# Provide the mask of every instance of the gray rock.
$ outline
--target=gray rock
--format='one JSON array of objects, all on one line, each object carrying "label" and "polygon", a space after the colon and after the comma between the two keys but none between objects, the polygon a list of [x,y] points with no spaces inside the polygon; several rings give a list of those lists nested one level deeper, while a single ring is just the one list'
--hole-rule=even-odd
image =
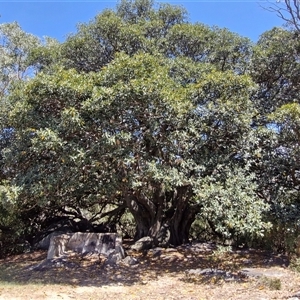
[{"label": "gray rock", "polygon": [[249,265],[253,264],[253,261],[251,259],[245,259],[242,261],[245,265]]},{"label": "gray rock", "polygon": [[66,259],[60,258],[56,258],[58,259],[46,259],[44,260],[40,263],[38,265],[32,266],[28,269],[31,271],[42,271],[47,270],[51,268],[58,268],[71,269],[78,268],[79,266],[78,264],[74,262],[70,262]]},{"label": "gray rock", "polygon": [[154,248],[149,250],[151,253],[151,251],[154,252],[167,250],[167,249],[160,247],[156,247]]},{"label": "gray rock", "polygon": [[209,278],[214,277],[216,277],[224,279],[226,281],[239,281],[242,279],[241,276],[239,276],[233,273],[226,271],[218,269],[214,269],[209,268],[205,269],[191,269],[187,271],[186,270],[186,275],[191,276],[204,276]]},{"label": "gray rock", "polygon": [[216,249],[216,245],[213,243],[195,242],[194,242],[190,244],[185,244],[177,247],[177,250],[189,250],[195,252],[208,252],[212,251]]},{"label": "gray rock", "polygon": [[153,244],[153,239],[151,237],[147,236],[145,237],[144,237],[135,242],[136,243],[131,246],[132,251],[133,250],[138,251],[147,250],[151,248],[152,248]]},{"label": "gray rock", "polygon": [[110,265],[119,263],[122,259],[123,259],[121,254],[116,252],[117,251],[114,251],[108,255],[106,262],[106,264],[110,264]]},{"label": "gray rock", "polygon": [[296,293],[291,297],[286,300],[300,300],[300,291]]},{"label": "gray rock", "polygon": [[157,251],[153,251],[153,256],[154,258],[159,257],[162,255],[162,250],[155,250]]},{"label": "gray rock", "polygon": [[58,236],[65,233],[66,232],[60,231],[55,231],[46,236],[35,245],[36,248],[39,249],[44,250],[48,250],[50,245],[51,238],[57,236]]},{"label": "gray rock", "polygon": [[149,250],[149,254],[151,254],[153,258],[158,257],[160,257],[162,254],[166,249],[161,247],[157,247]]},{"label": "gray rock", "polygon": [[225,276],[227,272],[222,270],[216,269],[206,268],[208,269],[191,269],[187,271],[188,274],[201,275],[220,276]]},{"label": "gray rock", "polygon": [[139,263],[138,260],[130,256],[125,257],[122,261],[123,263],[130,266],[133,265],[137,265]]},{"label": "gray rock", "polygon": [[61,257],[67,254],[68,251],[73,251],[81,254],[92,253],[102,254],[108,257],[110,255],[114,254],[116,260],[125,258],[125,253],[122,244],[122,239],[118,237],[116,233],[84,233],[78,232],[76,233],[70,233],[52,237],[50,243],[49,249],[48,250],[47,259],[51,259]]},{"label": "gray rock", "polygon": [[212,270],[210,269],[191,269],[186,271],[187,274],[198,275],[203,275],[203,271],[204,272],[207,270]]},{"label": "gray rock", "polygon": [[175,248],[168,248],[166,249],[165,250],[166,253],[178,252],[179,251]]},{"label": "gray rock", "polygon": [[269,277],[282,277],[286,275],[283,271],[279,270],[260,269],[258,268],[245,268],[240,271],[239,274],[245,277],[248,277],[259,278],[264,276]]}]

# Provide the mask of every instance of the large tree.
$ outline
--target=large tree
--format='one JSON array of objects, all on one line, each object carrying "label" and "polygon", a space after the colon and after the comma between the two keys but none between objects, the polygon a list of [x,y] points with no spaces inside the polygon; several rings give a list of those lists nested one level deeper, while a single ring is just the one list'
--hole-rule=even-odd
[{"label": "large tree", "polygon": [[[252,88],[251,80],[246,76],[236,75],[230,71],[221,72],[212,67],[184,59],[169,59],[140,53],[132,57],[120,53],[111,64],[98,73],[80,74],[73,70],[58,70],[52,75],[40,74],[12,97],[16,107],[10,112],[10,121],[16,132],[15,143],[5,151],[5,159],[12,183],[22,189],[18,198],[22,206],[32,207],[41,206],[46,214],[47,209],[73,213],[79,210],[112,204],[129,208],[135,219],[137,226],[136,238],[150,235],[157,243],[166,239],[174,245],[187,241],[190,227],[196,216],[203,211],[214,211],[214,205],[222,206],[235,195],[237,203],[249,204],[248,217],[252,206],[259,217],[253,218],[241,217],[233,204],[227,208],[233,210],[230,214],[219,216],[207,214],[207,219],[216,231],[225,232],[225,224],[233,222],[236,232],[261,226],[259,211],[265,207],[259,203],[253,189],[245,190],[242,198],[235,192],[224,193],[217,204],[209,199],[221,197],[219,192],[213,193],[215,185],[229,191],[236,183],[229,181],[228,176],[240,178],[242,165],[239,158],[247,153],[252,109],[249,96]],[[251,175],[246,169],[241,186],[248,186]],[[192,75],[194,83],[186,84]],[[211,188],[207,195],[207,185]],[[248,108],[241,112],[241,107]]]},{"label": "large tree", "polygon": [[80,219],[95,222],[107,217],[117,220],[127,208],[136,222],[136,239],[145,236],[151,236],[156,244],[180,244],[188,240],[191,225],[197,216],[216,234],[226,237],[260,233],[264,229],[263,212],[269,207],[257,193],[258,184],[248,159],[256,154],[257,135],[252,126],[253,117],[257,114],[253,97],[255,86],[247,73],[252,46],[249,40],[222,29],[187,23],[185,11],[180,7],[164,4],[157,7],[149,0],[121,1],[116,11],[106,10],[88,24],[80,25],[77,33],[71,36],[61,45],[53,41],[44,46],[37,47],[30,57],[40,71],[35,77],[11,91],[9,99],[12,108],[2,124],[3,128],[14,128],[15,138],[3,151],[6,180],[1,184],[2,201],[27,221],[26,225],[37,230],[42,229],[58,218]]}]

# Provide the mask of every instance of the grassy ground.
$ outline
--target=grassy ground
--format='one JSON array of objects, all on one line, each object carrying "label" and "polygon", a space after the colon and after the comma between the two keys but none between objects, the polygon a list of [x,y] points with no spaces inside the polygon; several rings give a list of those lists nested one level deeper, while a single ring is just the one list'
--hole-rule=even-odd
[{"label": "grassy ground", "polygon": [[[84,257],[77,255],[69,256],[67,264],[41,268],[34,268],[46,258],[46,252],[35,252],[10,257],[0,261],[0,299],[103,299],[107,300],[114,299],[191,299],[219,299],[286,299],[300,292],[300,274],[287,267],[288,262],[285,257],[259,251],[237,251],[228,253],[223,251],[196,251],[183,248],[153,252],[152,251],[141,253],[128,252],[128,254],[136,258],[139,264],[131,266],[120,264],[116,266],[110,266],[96,256]],[[189,269],[199,269],[214,268],[227,271],[237,276],[237,280],[226,281],[222,276],[208,276],[192,275],[188,273]],[[240,269],[249,268],[262,272],[267,275],[257,278],[247,278],[238,276]]]}]

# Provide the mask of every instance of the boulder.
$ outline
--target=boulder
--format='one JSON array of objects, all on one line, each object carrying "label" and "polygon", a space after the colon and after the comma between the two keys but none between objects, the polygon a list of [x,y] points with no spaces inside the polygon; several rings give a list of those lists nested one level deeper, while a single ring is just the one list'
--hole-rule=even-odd
[{"label": "boulder", "polygon": [[92,253],[101,254],[109,257],[113,256],[115,261],[123,259],[125,257],[125,253],[122,244],[122,239],[115,233],[87,233],[77,232],[75,233],[70,233],[62,234],[57,236],[53,236],[50,241],[50,245],[48,250],[47,259],[51,259],[58,258],[67,254],[68,251],[71,251],[82,254]]},{"label": "boulder", "polygon": [[60,235],[65,233],[67,232],[59,231],[54,231],[46,236],[41,240],[37,243],[35,244],[35,248],[43,250],[48,250],[50,245],[50,242],[52,237]]},{"label": "boulder", "polygon": [[122,263],[129,266],[136,265],[139,263],[137,259],[133,257],[129,256],[125,257],[122,261]]},{"label": "boulder", "polygon": [[147,236],[145,237],[144,237],[135,242],[131,247],[132,250],[139,251],[151,249],[153,245],[153,239],[151,237]]},{"label": "boulder", "polygon": [[244,277],[245,276],[239,276],[242,274],[237,274],[227,271],[219,269],[214,269],[209,268],[205,269],[191,269],[186,271],[186,276],[191,279],[192,278],[203,277],[209,280],[213,278],[217,279],[221,279],[227,282],[232,281],[237,281],[237,282],[241,281]]}]

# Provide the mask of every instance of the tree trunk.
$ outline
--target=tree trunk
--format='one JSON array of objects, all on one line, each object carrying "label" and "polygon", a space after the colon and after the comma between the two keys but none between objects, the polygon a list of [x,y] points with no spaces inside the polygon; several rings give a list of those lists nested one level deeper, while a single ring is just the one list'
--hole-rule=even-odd
[{"label": "tree trunk", "polygon": [[189,186],[183,186],[177,188],[173,195],[174,211],[170,221],[170,243],[175,246],[185,243],[189,242],[189,234],[190,228],[194,220],[197,213],[197,205],[192,206],[189,201],[192,195],[191,190]]},{"label": "tree trunk", "polygon": [[[197,213],[197,206],[191,206],[189,201],[190,197],[189,187],[178,187],[177,190],[168,195],[158,190],[155,192],[152,201],[146,201],[146,200],[136,196],[128,197],[127,204],[130,211],[133,215],[136,223],[136,228],[135,241],[146,236],[150,236],[153,240],[155,246],[166,246],[170,245],[177,246],[188,242],[190,228],[194,220]],[[170,207],[167,210],[166,207]]]},{"label": "tree trunk", "polygon": [[171,221],[170,230],[170,244],[175,246],[190,242],[189,241],[189,234],[192,223],[194,222],[197,211],[189,206],[187,206],[184,211],[180,216],[174,216]]},{"label": "tree trunk", "polygon": [[136,232],[134,238],[135,241],[141,238],[149,235],[149,231],[151,226],[151,221],[152,217],[151,212],[148,207],[148,209],[138,201],[137,201],[136,197],[132,196],[132,197],[128,196],[126,200],[127,207],[128,207],[134,218],[136,223]]}]

